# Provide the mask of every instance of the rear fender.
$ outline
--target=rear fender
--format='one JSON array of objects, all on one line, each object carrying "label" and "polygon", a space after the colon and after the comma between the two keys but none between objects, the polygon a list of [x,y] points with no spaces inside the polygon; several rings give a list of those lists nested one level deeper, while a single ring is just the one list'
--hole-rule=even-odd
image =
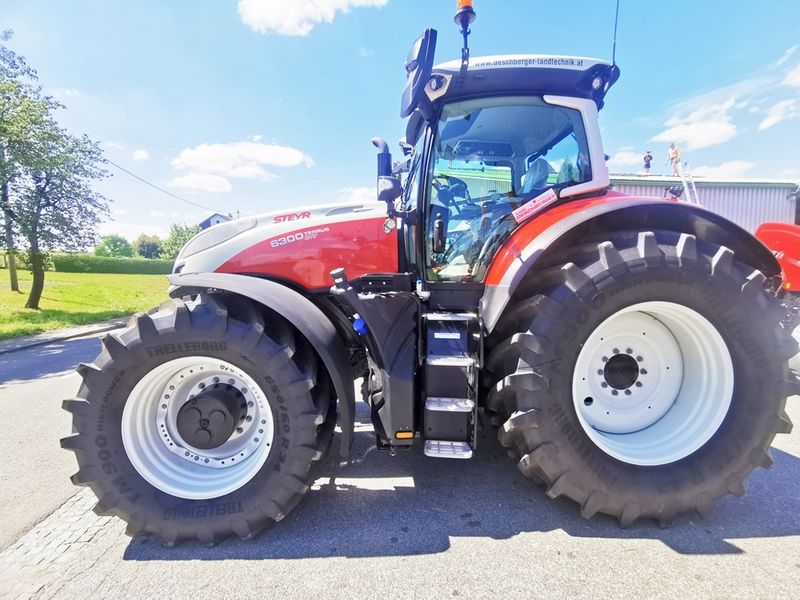
[{"label": "rear fender", "polygon": [[355,412],[355,398],[353,374],[345,345],[330,320],[315,304],[299,293],[277,282],[242,275],[218,273],[188,273],[184,274],[173,274],[168,277],[171,284],[170,296],[177,297],[210,289],[215,289],[239,295],[257,302],[281,315],[306,337],[318,353],[332,379],[339,401],[339,424],[342,430],[342,456],[346,458],[349,454],[353,436]]},{"label": "rear fender", "polygon": [[633,198],[615,194],[610,194],[602,198],[593,198],[566,203],[532,219],[516,230],[496,255],[485,279],[486,289],[480,307],[485,326],[491,332],[517,289],[525,278],[540,268],[548,266],[548,257],[558,251],[580,243],[582,239],[616,231],[631,231],[666,230],[694,234],[698,239],[725,246],[733,250],[740,260],[759,269],[769,278],[780,276],[781,270],[775,257],[757,238],[734,223],[715,213],[699,206],[653,198]]}]

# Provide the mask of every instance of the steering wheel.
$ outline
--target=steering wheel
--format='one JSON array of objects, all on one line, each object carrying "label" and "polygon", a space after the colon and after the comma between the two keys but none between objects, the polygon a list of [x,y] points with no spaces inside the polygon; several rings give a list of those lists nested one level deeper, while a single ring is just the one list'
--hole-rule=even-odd
[{"label": "steering wheel", "polygon": [[[449,206],[453,198],[458,197],[464,198],[467,204],[471,205],[475,204],[470,195],[468,185],[462,180],[456,177],[448,175],[440,174],[433,177],[432,184],[435,190],[441,195],[445,192],[443,200],[446,206]],[[445,185],[436,180],[441,178],[447,182]]]}]

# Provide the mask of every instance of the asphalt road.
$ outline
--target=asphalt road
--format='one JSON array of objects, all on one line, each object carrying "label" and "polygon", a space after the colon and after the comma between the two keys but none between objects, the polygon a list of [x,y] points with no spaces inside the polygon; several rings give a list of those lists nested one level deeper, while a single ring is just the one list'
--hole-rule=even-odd
[{"label": "asphalt road", "polygon": [[[193,543],[167,550],[151,538],[128,539],[121,521],[94,516],[92,492],[73,487],[67,478],[75,469],[74,457],[59,448],[58,439],[69,431],[69,416],[60,409],[60,401],[76,392],[79,378],[69,372],[79,360],[91,360],[98,350],[97,338],[84,338],[0,355],[0,451],[7,459],[0,464],[0,597],[83,598],[241,598],[245,597],[406,598],[508,597],[593,598],[628,596],[669,598],[796,597],[800,588],[800,431],[776,439],[774,470],[757,472],[747,481],[747,496],[740,500],[725,498],[710,519],[685,518],[665,531],[647,522],[622,531],[610,517],[584,521],[569,501],[553,501],[519,474],[491,432],[484,432],[476,457],[469,462],[426,459],[419,449],[393,457],[373,449],[365,412],[356,438],[355,463],[342,467],[332,460],[318,466],[315,485],[299,508],[282,522],[252,541],[230,540],[211,550]],[[791,398],[787,412],[800,424],[800,398]]]}]

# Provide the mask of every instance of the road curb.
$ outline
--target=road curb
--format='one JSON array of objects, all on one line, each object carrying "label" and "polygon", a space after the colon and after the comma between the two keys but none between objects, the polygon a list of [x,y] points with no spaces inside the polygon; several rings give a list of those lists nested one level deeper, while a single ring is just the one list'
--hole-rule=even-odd
[{"label": "road curb", "polygon": [[124,327],[130,317],[124,317],[73,327],[0,341],[0,355],[36,346],[104,332]]}]

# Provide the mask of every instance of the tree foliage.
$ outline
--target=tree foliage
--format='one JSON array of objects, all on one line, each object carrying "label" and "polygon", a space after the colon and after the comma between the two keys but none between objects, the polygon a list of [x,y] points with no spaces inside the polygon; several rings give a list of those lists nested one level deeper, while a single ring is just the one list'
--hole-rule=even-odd
[{"label": "tree foliage", "polygon": [[116,234],[111,234],[102,237],[99,243],[95,246],[94,253],[96,256],[107,257],[112,257],[131,258],[133,255],[133,247],[124,237]]},{"label": "tree foliage", "polygon": [[152,259],[160,258],[162,251],[162,242],[158,236],[150,236],[143,233],[134,241],[133,246],[135,254],[142,257]]},{"label": "tree foliage", "polygon": [[164,258],[175,259],[182,248],[191,238],[200,231],[199,225],[190,226],[183,224],[172,223],[168,237],[163,241],[161,257]]},{"label": "tree foliage", "polygon": [[100,146],[85,135],[74,137],[56,124],[53,112],[61,106],[42,92],[36,81],[36,74],[25,61],[4,45],[12,37],[9,31],[0,35],[0,192],[0,208],[3,214],[5,245],[12,250],[19,243],[27,250],[34,281],[25,307],[37,309],[44,284],[44,265],[46,254],[53,250],[76,250],[95,244],[97,224],[108,215],[108,201],[92,189],[92,182],[107,175]]}]

